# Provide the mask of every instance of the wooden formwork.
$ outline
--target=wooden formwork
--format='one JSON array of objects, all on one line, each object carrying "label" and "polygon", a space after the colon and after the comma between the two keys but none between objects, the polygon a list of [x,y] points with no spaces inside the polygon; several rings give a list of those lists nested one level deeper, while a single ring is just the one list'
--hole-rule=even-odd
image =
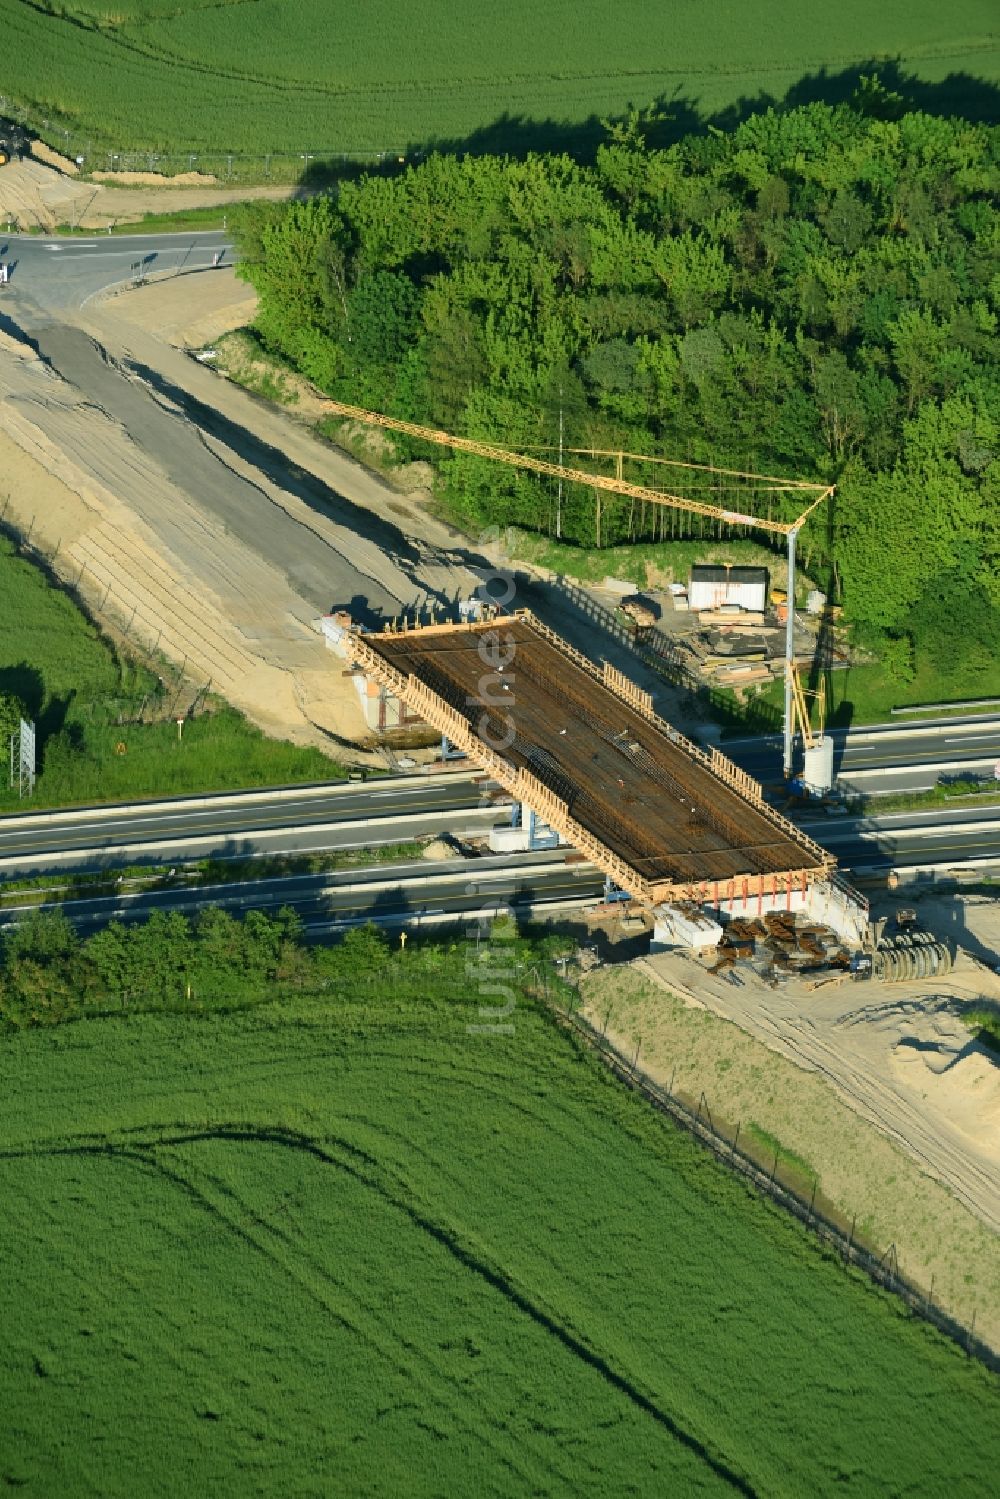
[{"label": "wooden formwork", "polygon": [[[688,899],[712,904],[756,898],[771,905],[790,902],[793,891],[804,891],[810,882],[828,877],[836,861],[765,802],[760,785],[717,749],[705,752],[654,713],[651,696],[640,689],[616,668],[606,663],[601,670],[524,610],[488,622],[429,626],[409,632],[410,636],[481,635],[486,629],[500,631],[515,620],[554,647],[604,692],[612,693],[670,741],[685,757],[721,784],[805,856],[800,867],[763,873],[751,872],[728,879],[668,880],[647,878],[572,814],[568,802],[523,765],[516,765],[478,732],[471,719],[415,673],[399,671],[379,648],[380,637],[354,633],[352,645],[354,661],[370,676],[380,682],[478,764],[515,799],[525,804],[622,888],[648,906]],[[388,648],[399,637],[389,636],[384,642]]]}]

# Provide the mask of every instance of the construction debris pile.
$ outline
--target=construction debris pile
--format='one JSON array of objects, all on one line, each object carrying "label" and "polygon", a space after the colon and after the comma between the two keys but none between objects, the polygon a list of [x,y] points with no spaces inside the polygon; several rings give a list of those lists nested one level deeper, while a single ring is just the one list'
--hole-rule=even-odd
[{"label": "construction debris pile", "polygon": [[852,955],[832,928],[816,923],[801,913],[772,912],[751,920],[737,919],[728,922],[718,947],[716,959],[709,972],[717,974],[745,969],[756,978],[772,983],[782,978],[815,974],[819,980],[843,976],[851,969]]},{"label": "construction debris pile", "polygon": [[732,973],[739,982],[741,969],[747,982],[755,978],[772,986],[780,980],[809,975],[812,987],[849,977],[855,980],[907,981],[949,973],[954,963],[954,951],[930,933],[917,929],[898,929],[892,937],[884,935],[884,920],[871,926],[864,951],[851,950],[833,929],[809,919],[803,912],[771,912],[753,920],[733,919],[724,928],[709,972],[716,974]]}]

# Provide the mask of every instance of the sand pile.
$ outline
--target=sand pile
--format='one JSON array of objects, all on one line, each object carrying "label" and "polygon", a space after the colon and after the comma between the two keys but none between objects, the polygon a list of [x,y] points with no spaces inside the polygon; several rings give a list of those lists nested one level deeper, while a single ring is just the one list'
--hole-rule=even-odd
[{"label": "sand pile", "polygon": [[422,851],[422,858],[432,861],[442,861],[456,859],[460,856],[454,845],[443,839],[433,839]]},{"label": "sand pile", "polygon": [[950,1046],[924,1043],[913,1037],[905,1037],[892,1049],[891,1060],[893,1068],[907,1086],[921,1092],[930,1105],[939,1111],[984,1151],[1000,1147],[1000,1064],[985,1048],[973,1041],[957,1052]]},{"label": "sand pile", "polygon": [[180,186],[209,186],[217,183],[218,179],[213,175],[191,171],[170,176],[161,173],[126,171],[111,172],[102,170],[91,173],[92,180],[102,182],[111,182],[123,185],[135,185],[165,187]]},{"label": "sand pile", "polygon": [[74,160],[61,154],[40,140],[32,140],[31,145],[31,151],[33,156],[47,165],[64,174],[71,176],[78,176],[79,169]]}]

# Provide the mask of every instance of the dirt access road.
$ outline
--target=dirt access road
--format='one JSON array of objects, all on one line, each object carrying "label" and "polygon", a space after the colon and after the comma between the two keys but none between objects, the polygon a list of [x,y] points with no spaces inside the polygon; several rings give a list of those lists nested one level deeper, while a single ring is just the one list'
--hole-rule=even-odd
[{"label": "dirt access road", "polygon": [[115,174],[102,180],[81,180],[71,173],[72,163],[63,163],[63,171],[32,158],[13,162],[0,169],[0,227],[50,232],[62,224],[90,231],[136,222],[148,213],[171,213],[255,199],[284,200],[297,196],[300,190],[290,186],[229,188],[193,173],[174,179],[159,178],[152,174]]},{"label": "dirt access road", "polygon": [[208,682],[267,730],[302,741],[341,745],[366,736],[357,696],[316,629],[317,616],[342,606],[370,624],[433,600],[442,604],[476,586],[463,564],[428,541],[397,525],[391,507],[401,503],[385,484],[270,405],[227,383],[151,330],[167,325],[182,345],[194,329],[214,335],[252,316],[254,301],[229,269],[180,276],[111,298],[91,297],[82,312],[48,312],[27,289],[6,304],[10,318],[25,317],[34,346],[9,338],[0,364],[1,446],[10,519],[58,554],[56,564],[87,591],[92,606],[183,665],[194,681]]},{"label": "dirt access road", "polygon": [[945,978],[904,983],[845,983],[820,989],[790,981],[771,989],[758,982],[734,982],[729,974],[712,975],[698,958],[670,953],[643,959],[642,969],[670,991],[729,1020],[803,1067],[820,1073],[853,1108],[904,1147],[922,1169],[942,1182],[994,1232],[1000,1232],[1000,1069],[991,1055],[972,1038],[959,1017],[962,1006],[981,1001],[1000,1003],[1000,978],[965,955]]}]

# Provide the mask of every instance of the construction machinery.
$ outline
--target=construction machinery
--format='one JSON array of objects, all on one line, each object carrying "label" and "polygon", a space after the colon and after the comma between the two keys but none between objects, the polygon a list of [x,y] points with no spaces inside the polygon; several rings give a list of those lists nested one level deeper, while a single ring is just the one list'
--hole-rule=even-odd
[{"label": "construction machinery", "polygon": [[23,127],[15,122],[0,120],[0,167],[30,154],[30,137]]},{"label": "construction machinery", "polygon": [[[329,399],[323,404],[328,413],[537,474],[591,488],[599,508],[602,493],[620,495],[648,504],[698,514],[728,525],[763,530],[786,537],[788,564],[783,768],[786,780],[791,777],[794,730],[793,696],[796,541],[802,526],[811,513],[834,492],[834,486],[812,481],[787,479],[677,460],[587,449],[570,449],[571,453],[587,454],[592,458],[614,458],[616,471],[613,476],[576,468],[450,433]],[[729,481],[750,483],[754,491],[769,496],[798,496],[806,507],[790,521],[759,515],[630,482],[624,478],[624,460],[656,464],[704,478],[710,474],[714,483],[722,487]]]}]

